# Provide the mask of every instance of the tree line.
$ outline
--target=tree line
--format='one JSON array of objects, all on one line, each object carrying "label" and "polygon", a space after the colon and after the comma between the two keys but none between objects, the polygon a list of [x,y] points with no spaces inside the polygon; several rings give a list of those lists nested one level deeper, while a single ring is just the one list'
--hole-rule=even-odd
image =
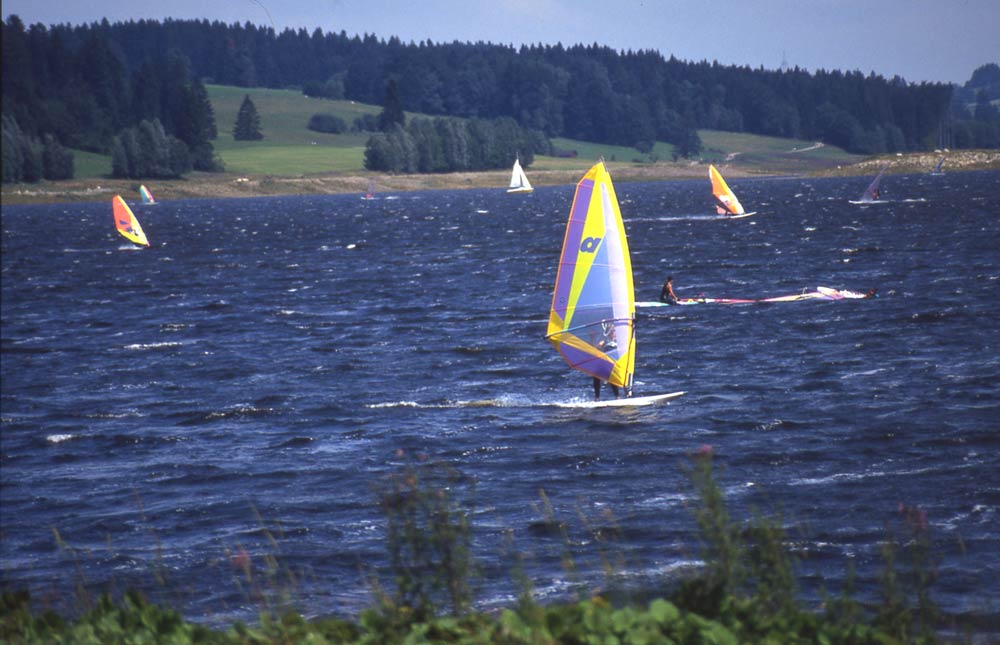
[{"label": "tree line", "polygon": [[[31,26],[27,29],[17,16],[11,16],[2,24],[3,142],[3,181],[34,181],[40,178],[58,179],[72,177],[72,155],[66,148],[111,155],[115,177],[175,177],[193,169],[210,171],[222,169],[211,142],[217,135],[214,113],[201,77],[193,72],[189,57],[174,47],[159,55],[133,60],[108,21],[85,28]],[[44,154],[63,160],[59,163],[44,163]],[[33,151],[42,150],[43,163],[37,165]]]},{"label": "tree line", "polygon": [[537,45],[516,47],[479,42],[403,43],[399,38],[287,29],[279,33],[270,27],[202,20],[148,20],[26,27],[13,15],[3,25],[3,114],[15,122],[21,134],[41,143],[47,133],[61,146],[110,153],[115,135],[146,120],[159,120],[166,133],[187,145],[195,168],[217,168],[209,143],[215,126],[202,82],[248,87],[301,88],[306,94],[380,104],[388,81],[395,80],[405,109],[430,115],[485,119],[510,118],[530,131],[601,143],[645,147],[657,140],[673,143],[685,157],[700,151],[697,129],[703,128],[820,140],[862,153],[927,149],[935,146],[972,147],[1000,145],[1000,124],[988,96],[960,94],[950,83],[915,83],[852,71],[775,70],[679,60],[651,50],[621,51],[599,45]]}]

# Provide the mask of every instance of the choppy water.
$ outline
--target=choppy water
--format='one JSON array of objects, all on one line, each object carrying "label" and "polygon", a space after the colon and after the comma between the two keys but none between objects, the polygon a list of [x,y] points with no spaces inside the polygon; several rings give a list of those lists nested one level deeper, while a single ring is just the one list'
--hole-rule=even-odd
[{"label": "choppy water", "polygon": [[170,599],[192,617],[253,619],[257,610],[226,556],[244,547],[255,564],[274,553],[285,568],[308,572],[296,584],[300,607],[311,613],[350,613],[371,602],[366,576],[385,564],[384,534],[372,487],[407,454],[448,462],[476,482],[475,554],[482,566],[478,597],[488,607],[510,598],[509,530],[543,598],[563,594],[571,584],[560,564],[561,538],[530,530],[543,519],[540,489],[569,526],[583,580],[599,585],[601,565],[578,516],[619,526],[626,573],[656,579],[697,558],[698,547],[683,464],[701,444],[713,445],[734,515],[779,507],[804,560],[799,569],[806,588],[837,591],[852,561],[861,594],[872,595],[880,566],[879,543],[902,502],[927,510],[941,575],[933,596],[947,612],[996,616],[1000,585],[1000,440],[1000,226],[1000,172],[887,177],[880,206],[851,206],[868,178],[735,180],[730,184],[756,217],[730,222],[710,218],[707,181],[617,185],[632,251],[638,300],[654,300],[667,273],[680,296],[765,297],[821,286],[880,291],[879,300],[663,309],[641,316],[636,394],[688,391],[667,407],[567,411],[551,404],[590,396],[590,378],[571,372],[543,338],[572,187],[540,188],[527,197],[482,190],[405,193],[367,202],[352,196],[180,201],[134,208],[156,249],[128,250],[113,232],[110,204],[2,207],[2,587],[28,587],[41,599],[82,579],[91,589],[135,587],[163,591],[154,573],[166,574]]}]

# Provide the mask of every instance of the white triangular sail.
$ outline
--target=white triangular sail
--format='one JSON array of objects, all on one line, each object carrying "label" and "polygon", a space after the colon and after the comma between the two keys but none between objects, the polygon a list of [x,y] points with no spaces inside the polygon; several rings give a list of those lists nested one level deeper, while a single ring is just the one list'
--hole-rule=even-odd
[{"label": "white triangular sail", "polygon": [[528,179],[517,157],[514,163],[509,187],[507,191],[509,193],[531,192],[533,188]]}]

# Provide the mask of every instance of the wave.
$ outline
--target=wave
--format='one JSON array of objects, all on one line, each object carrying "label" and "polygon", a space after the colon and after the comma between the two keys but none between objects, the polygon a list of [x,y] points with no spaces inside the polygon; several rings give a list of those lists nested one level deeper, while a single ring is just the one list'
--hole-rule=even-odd
[{"label": "wave", "polygon": [[156,349],[179,347],[185,343],[174,341],[163,341],[165,342],[145,343],[138,343],[126,345],[122,348],[131,351],[146,351]]},{"label": "wave", "polygon": [[276,411],[272,408],[260,408],[253,406],[237,406],[229,409],[204,412],[197,412],[192,415],[188,414],[182,415],[188,417],[177,425],[185,426],[200,425],[223,420],[256,418],[269,416]]}]

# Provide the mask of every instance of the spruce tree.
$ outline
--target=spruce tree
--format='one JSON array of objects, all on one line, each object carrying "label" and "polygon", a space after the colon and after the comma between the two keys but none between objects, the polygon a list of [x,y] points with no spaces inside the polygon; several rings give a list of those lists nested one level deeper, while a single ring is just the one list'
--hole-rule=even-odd
[{"label": "spruce tree", "polygon": [[405,116],[400,98],[398,85],[395,79],[390,79],[387,84],[384,104],[383,109],[378,118],[378,129],[383,132],[388,132],[394,129],[395,124],[401,127],[405,126]]},{"label": "spruce tree", "polygon": [[235,125],[233,129],[233,137],[237,140],[259,140],[263,138],[260,128],[260,118],[255,106],[247,93],[239,109]]}]

